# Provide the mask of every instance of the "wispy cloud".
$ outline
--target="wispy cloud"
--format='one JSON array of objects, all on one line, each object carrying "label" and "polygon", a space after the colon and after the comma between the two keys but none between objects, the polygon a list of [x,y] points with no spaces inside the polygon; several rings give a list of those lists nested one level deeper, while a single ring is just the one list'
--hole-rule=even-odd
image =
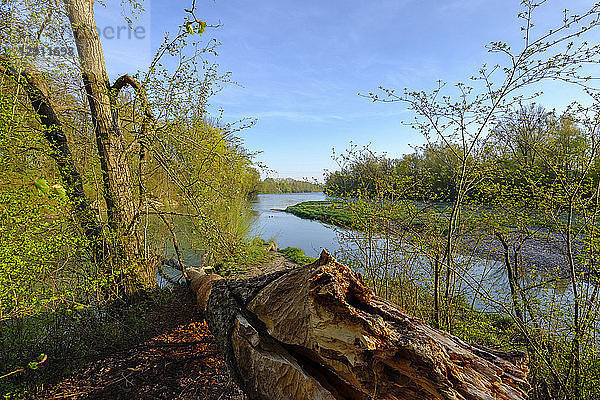
[{"label": "wispy cloud", "polygon": [[449,12],[460,11],[468,9],[472,9],[476,8],[482,4],[483,0],[451,0],[447,1],[441,2],[439,6],[434,9],[439,13],[445,13]]},{"label": "wispy cloud", "polygon": [[252,118],[256,118],[260,121],[275,119],[279,119],[291,121],[318,122],[347,121],[353,121],[367,119],[398,117],[409,114],[409,111],[398,106],[395,110],[377,111],[350,112],[344,113],[321,113],[297,111],[285,110],[272,110],[262,111],[255,113],[242,114],[238,113],[226,113],[226,116],[233,119]]},{"label": "wispy cloud", "polygon": [[[379,85],[400,91],[405,87],[417,90],[431,88],[438,79],[451,82],[466,80],[488,55],[481,46],[489,40],[506,38],[513,29],[518,3],[504,0],[375,0],[368,1],[324,0],[240,0],[235,2],[209,2],[202,6],[203,17],[212,22],[223,21],[224,28],[206,31],[206,39],[215,37],[224,42],[217,60],[243,87],[229,86],[210,100],[214,109],[224,108],[224,119],[235,120],[247,117],[258,117],[259,123],[247,133],[249,148],[264,150],[262,158],[271,168],[281,170],[283,175],[318,170],[319,166],[306,166],[306,154],[310,153],[317,164],[327,165],[330,146],[343,147],[351,139],[366,143],[372,141],[380,146],[379,150],[400,153],[410,150],[406,143],[418,143],[417,135],[399,122],[411,118],[403,104],[375,104],[356,95],[376,90]],[[181,24],[184,6],[176,10],[182,3],[153,1],[154,35]],[[134,62],[125,49],[117,49],[114,55],[123,66],[132,69]],[[577,4],[590,0],[572,0]]]}]

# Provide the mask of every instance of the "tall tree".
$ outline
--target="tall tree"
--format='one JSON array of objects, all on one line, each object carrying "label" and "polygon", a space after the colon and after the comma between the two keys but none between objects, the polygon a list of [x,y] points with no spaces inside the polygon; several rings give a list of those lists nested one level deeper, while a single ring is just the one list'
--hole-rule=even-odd
[{"label": "tall tree", "polygon": [[[37,64],[18,54],[7,51],[0,55],[0,73],[11,78],[24,87],[32,109],[38,116],[51,149],[51,154],[57,164],[70,201],[74,204],[75,213],[92,247],[95,261],[103,265],[104,272],[109,280],[117,279],[120,293],[136,290],[130,283],[139,283],[139,271],[145,263],[139,250],[141,242],[138,232],[133,180],[127,156],[126,142],[119,117],[119,106],[117,100],[120,90],[128,84],[139,92],[140,86],[135,80],[126,75],[111,85],[107,72],[102,48],[95,21],[93,0],[66,0],[62,3],[54,3],[43,5],[24,3],[23,7],[32,21],[42,20],[37,26],[27,27],[18,15],[19,5],[5,15],[16,30],[26,29],[32,33],[23,35],[25,42],[38,49],[44,46],[43,35],[53,16],[66,15],[77,51],[76,67],[80,73],[88,106],[88,114],[92,124],[102,175],[102,194],[108,221],[104,228],[95,211],[91,209],[89,199],[85,192],[82,177],[78,170],[56,106],[52,100],[47,75],[40,71]],[[12,33],[9,28],[2,32],[2,39],[10,43]],[[143,105],[147,107],[146,116],[154,118],[148,106],[146,97],[142,95]]]},{"label": "tall tree", "polygon": [[111,92],[111,86],[106,69],[104,57],[94,17],[93,0],[65,0],[67,14],[71,24],[79,58],[82,76],[94,128],[103,177],[103,195],[106,203],[109,226],[119,238],[117,257],[123,257],[127,262],[136,261],[138,254],[135,221],[135,205],[132,188],[133,184],[125,150],[125,142],[120,125],[115,96]]},{"label": "tall tree", "polygon": [[21,63],[17,66],[6,57],[0,56],[0,73],[10,77],[23,86],[32,108],[39,117],[40,122],[44,129],[44,135],[50,146],[50,155],[56,163],[63,182],[65,186],[67,195],[73,204],[75,211],[75,215],[86,237],[91,244],[94,258],[100,261],[104,256],[104,249],[102,235],[102,227],[94,211],[90,206],[90,202],[84,190],[82,177],[76,165],[61,122],[56,112],[55,107],[50,98],[49,89],[44,80],[31,66],[25,63]]}]

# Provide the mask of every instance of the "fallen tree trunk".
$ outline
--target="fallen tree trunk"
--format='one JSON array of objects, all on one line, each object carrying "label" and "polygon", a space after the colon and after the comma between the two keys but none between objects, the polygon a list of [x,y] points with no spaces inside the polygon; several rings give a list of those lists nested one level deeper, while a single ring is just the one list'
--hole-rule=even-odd
[{"label": "fallen tree trunk", "polygon": [[470,399],[525,399],[528,390],[526,356],[521,353],[503,353],[467,344],[452,335],[432,328],[419,319],[409,316],[390,303],[374,296],[364,283],[361,276],[340,264],[324,251],[318,261],[308,266],[241,280],[225,280],[214,274],[207,275],[199,270],[190,270],[191,288],[196,292],[199,306],[205,313],[207,322],[224,355],[233,375],[250,399],[286,400],[291,399]]}]

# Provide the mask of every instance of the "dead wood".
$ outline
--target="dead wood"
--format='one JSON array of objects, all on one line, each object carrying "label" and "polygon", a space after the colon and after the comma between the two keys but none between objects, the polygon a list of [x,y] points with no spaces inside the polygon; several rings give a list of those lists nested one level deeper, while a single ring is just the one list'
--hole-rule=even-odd
[{"label": "dead wood", "polygon": [[196,271],[190,274],[192,288],[196,293],[201,308],[233,375],[250,399],[286,400],[293,399],[393,399],[419,400],[423,399],[514,400],[527,398],[527,358],[525,354],[500,352],[468,344],[445,332],[434,329],[422,321],[406,314],[392,304],[372,294],[359,275],[335,261],[325,250],[318,261],[310,265],[276,272],[248,279],[228,280]]}]

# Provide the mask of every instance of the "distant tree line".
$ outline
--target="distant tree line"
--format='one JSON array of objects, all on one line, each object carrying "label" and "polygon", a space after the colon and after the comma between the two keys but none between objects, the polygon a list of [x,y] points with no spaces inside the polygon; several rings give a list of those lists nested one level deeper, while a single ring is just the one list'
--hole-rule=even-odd
[{"label": "distant tree line", "polygon": [[296,180],[291,178],[281,178],[277,179],[267,178],[257,183],[255,190],[256,194],[273,193],[295,193],[318,192],[323,191],[323,186],[316,183],[305,181]]},{"label": "distant tree line", "polygon": [[[583,133],[576,119],[568,112],[562,115],[546,111],[541,105],[524,105],[498,120],[476,157],[470,157],[468,161],[470,168],[478,177],[470,183],[469,199],[488,204],[494,203],[502,196],[518,197],[520,201],[537,201],[533,188],[541,185],[549,187],[562,173],[591,182],[597,182],[600,169],[600,159],[595,159],[590,167],[584,169],[578,160],[583,160],[587,154],[593,151],[594,142]],[[392,159],[374,153],[368,149],[350,148],[347,153],[338,157],[340,169],[326,175],[325,189],[328,193],[338,196],[399,197],[416,200],[439,201],[455,201],[458,192],[457,187],[461,153],[459,146],[449,142],[432,142],[398,159]]]}]

